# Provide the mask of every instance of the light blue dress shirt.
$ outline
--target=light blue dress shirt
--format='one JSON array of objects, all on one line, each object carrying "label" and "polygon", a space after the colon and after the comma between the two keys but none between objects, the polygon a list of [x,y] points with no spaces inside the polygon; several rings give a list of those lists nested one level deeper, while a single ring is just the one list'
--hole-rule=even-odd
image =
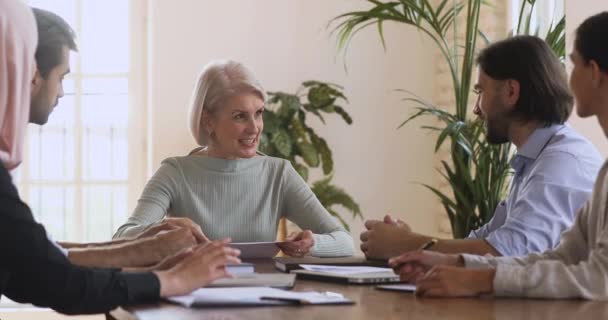
[{"label": "light blue dress shirt", "polygon": [[572,225],[577,212],[590,197],[595,180],[603,160],[596,148],[586,139],[566,125],[551,125],[553,126],[536,129],[518,151],[510,163],[514,173],[510,192],[507,199],[498,205],[491,220],[483,226],[469,234],[468,238],[484,239],[504,256],[522,256],[534,252],[542,252],[557,246],[561,233]]}]

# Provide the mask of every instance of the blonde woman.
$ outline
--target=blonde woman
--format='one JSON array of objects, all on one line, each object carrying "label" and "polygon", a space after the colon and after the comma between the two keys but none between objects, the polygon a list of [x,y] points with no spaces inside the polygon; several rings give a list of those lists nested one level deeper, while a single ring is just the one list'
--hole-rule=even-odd
[{"label": "blonde woman", "polygon": [[115,237],[134,236],[167,216],[190,218],[201,227],[206,236],[211,239],[218,239],[229,236],[236,242],[272,241],[276,239],[279,220],[284,217],[296,223],[303,231],[291,234],[288,238],[292,243],[282,249],[285,253],[292,256],[351,256],[354,250],[351,237],[329,214],[287,160],[262,155],[257,152],[260,135],[263,129],[263,114],[266,98],[265,92],[250,70],[235,61],[213,61],[205,67],[194,90],[189,119],[190,130],[199,147],[186,156],[169,158],[163,161],[161,166],[147,184],[137,206],[128,221],[118,229]]}]

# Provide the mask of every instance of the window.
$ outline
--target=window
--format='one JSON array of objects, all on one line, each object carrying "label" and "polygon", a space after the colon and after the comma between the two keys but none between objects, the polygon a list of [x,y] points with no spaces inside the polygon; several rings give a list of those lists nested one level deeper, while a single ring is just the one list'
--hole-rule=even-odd
[{"label": "window", "polygon": [[[545,35],[552,23],[554,24],[558,23],[560,18],[564,15],[564,0],[552,1],[543,1],[537,0],[535,4],[532,17],[530,21],[530,27],[531,33],[535,34],[538,29],[540,35]],[[511,0],[510,13],[511,20],[510,18],[511,29],[515,29],[517,26],[518,20],[522,2],[521,0]],[[528,4],[526,8],[530,8]],[[522,24],[526,22],[523,20]]]},{"label": "window", "polygon": [[143,30],[138,23],[133,23],[132,10],[138,8],[137,1],[113,0],[29,0],[29,5],[51,11],[63,17],[76,32],[79,52],[71,54],[70,73],[64,81],[64,95],[44,126],[30,125],[24,161],[14,177],[22,197],[30,206],[37,220],[43,224],[52,237],[58,240],[83,241],[108,240],[119,225],[124,222],[139,191],[143,169],[144,151],[137,146],[144,146],[139,133],[143,117],[132,117],[139,102],[135,93],[141,93],[141,78],[137,73],[138,65],[131,62],[137,61],[141,65],[143,59],[134,59],[140,52],[132,52],[133,48],[144,47],[137,45],[137,33]]}]

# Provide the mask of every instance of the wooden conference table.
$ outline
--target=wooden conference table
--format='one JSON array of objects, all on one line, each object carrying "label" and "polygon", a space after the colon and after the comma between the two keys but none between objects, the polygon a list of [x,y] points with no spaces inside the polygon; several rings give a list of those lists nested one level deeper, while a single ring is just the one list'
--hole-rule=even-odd
[{"label": "wooden conference table", "polygon": [[[342,320],[375,319],[542,319],[608,319],[608,302],[593,302],[578,300],[551,300],[475,298],[467,299],[443,299],[417,298],[411,293],[374,290],[374,286],[346,285],[297,279],[294,291],[306,291],[311,290],[340,292],[357,303],[355,305],[337,306],[293,306],[191,309],[163,302],[152,305],[119,308],[106,315],[108,319],[119,320],[211,319],[216,320],[257,319],[263,320],[272,319],[321,319]],[[270,261],[256,262],[256,272],[276,272]]]}]

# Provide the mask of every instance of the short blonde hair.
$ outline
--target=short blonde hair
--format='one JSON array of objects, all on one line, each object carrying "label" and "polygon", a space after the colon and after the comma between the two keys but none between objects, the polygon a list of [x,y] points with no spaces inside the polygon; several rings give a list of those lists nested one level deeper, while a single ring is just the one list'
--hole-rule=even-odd
[{"label": "short blonde hair", "polygon": [[211,114],[217,111],[226,100],[235,95],[245,92],[252,92],[258,94],[263,101],[266,101],[266,94],[262,87],[251,71],[242,64],[238,62],[229,60],[218,60],[211,62],[205,66],[200,74],[192,96],[188,122],[192,134],[197,143],[201,146],[207,146],[209,142],[209,134],[202,126],[202,120],[203,110]]}]

